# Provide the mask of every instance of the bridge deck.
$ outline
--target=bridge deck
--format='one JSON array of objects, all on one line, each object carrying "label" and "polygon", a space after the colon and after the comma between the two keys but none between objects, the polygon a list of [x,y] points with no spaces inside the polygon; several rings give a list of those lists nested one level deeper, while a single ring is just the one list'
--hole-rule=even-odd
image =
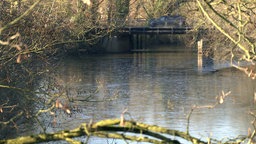
[{"label": "bridge deck", "polygon": [[188,31],[192,29],[191,27],[176,27],[178,28],[174,27],[124,27],[126,28],[122,28],[121,27],[120,32],[132,34],[184,34],[188,32]]}]

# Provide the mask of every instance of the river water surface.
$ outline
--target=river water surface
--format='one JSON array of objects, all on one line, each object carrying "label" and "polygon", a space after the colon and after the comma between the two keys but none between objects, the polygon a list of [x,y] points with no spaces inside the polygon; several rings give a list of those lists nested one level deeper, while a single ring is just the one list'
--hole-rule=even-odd
[{"label": "river water surface", "polygon": [[[234,69],[223,69],[215,71],[208,71],[208,66],[203,68],[203,72],[198,71],[196,54],[189,52],[158,52],[153,53],[110,54],[98,55],[94,55],[66,58],[60,68],[56,72],[58,75],[59,83],[67,88],[67,95],[74,100],[73,104],[78,106],[82,111],[70,117],[65,117],[57,128],[49,126],[47,131],[51,131],[59,129],[76,128],[81,122],[88,122],[92,119],[95,121],[110,118],[119,118],[123,110],[127,108],[130,115],[125,116],[128,119],[133,119],[140,122],[162,126],[171,129],[186,131],[187,123],[187,117],[193,105],[197,105],[201,106],[215,104],[217,95],[220,95],[222,91],[231,93],[225,100],[223,104],[217,106],[213,109],[198,109],[194,111],[191,117],[189,130],[191,135],[205,140],[209,137],[220,140],[228,138],[234,138],[240,135],[246,135],[252,119],[248,112],[254,108],[253,97],[256,88],[255,81],[251,80],[241,72]],[[111,143],[107,140],[94,138],[90,140],[90,143]],[[48,80],[42,79],[42,85]],[[116,141],[118,144],[122,141]]]}]

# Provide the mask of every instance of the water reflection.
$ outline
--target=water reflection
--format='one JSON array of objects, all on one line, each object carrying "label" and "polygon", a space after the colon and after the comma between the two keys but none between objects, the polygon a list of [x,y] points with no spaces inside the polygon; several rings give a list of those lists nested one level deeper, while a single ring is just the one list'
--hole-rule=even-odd
[{"label": "water reflection", "polygon": [[[67,58],[57,73],[59,73],[58,79],[67,89],[68,95],[74,99],[74,103],[82,108],[84,112],[76,114],[75,118],[71,118],[64,124],[59,126],[62,128],[72,128],[77,126],[82,122],[91,120],[89,119],[99,120],[119,117],[122,111],[127,107],[133,119],[150,124],[155,124],[172,129],[177,129],[182,131],[186,131],[187,115],[193,105],[201,105],[214,104],[216,95],[220,94],[222,90],[232,92],[223,105],[220,105],[213,109],[207,109],[195,110],[191,118],[190,133],[194,136],[199,137],[204,139],[210,136],[219,140],[228,137],[235,137],[239,135],[246,135],[251,119],[247,112],[253,107],[252,101],[255,90],[255,83],[242,74],[233,69],[222,70],[212,73],[213,72],[198,73],[197,68],[197,56],[190,52],[180,52],[176,53],[145,53],[123,54],[101,55],[86,56],[78,58]],[[78,101],[90,97],[90,102],[82,101]]]}]

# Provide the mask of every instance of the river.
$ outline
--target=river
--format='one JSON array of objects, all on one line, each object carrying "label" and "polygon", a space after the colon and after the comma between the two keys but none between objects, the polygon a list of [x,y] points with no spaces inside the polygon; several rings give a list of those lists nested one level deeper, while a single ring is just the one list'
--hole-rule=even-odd
[{"label": "river", "polygon": [[[58,83],[66,88],[66,94],[73,100],[72,104],[77,106],[81,111],[76,113],[70,117],[65,115],[57,117],[59,125],[55,126],[47,126],[48,132],[69,128],[74,128],[78,126],[83,122],[88,122],[92,119],[95,121],[110,118],[119,118],[123,110],[127,108],[129,113],[126,118],[149,124],[157,125],[186,132],[187,122],[187,117],[190,112],[193,105],[203,106],[215,104],[216,100],[216,96],[221,95],[222,91],[227,92],[231,91],[231,94],[225,99],[223,104],[219,105],[212,109],[196,109],[193,113],[190,119],[190,126],[189,131],[191,135],[205,140],[209,137],[220,140],[227,140],[227,138],[234,138],[240,135],[246,135],[252,119],[248,112],[254,108],[253,98],[256,86],[254,81],[249,79],[243,73],[232,68],[219,69],[216,71],[211,71],[210,69],[218,67],[218,65],[209,66],[205,66],[202,71],[198,70],[197,63],[197,54],[190,51],[177,51],[173,52],[136,53],[124,54],[109,54],[85,55],[78,57],[67,57],[63,62],[59,69],[56,70]],[[92,138],[89,143],[109,143],[110,140]],[[32,130],[28,130],[27,134],[32,131],[36,133],[42,131],[35,126]],[[40,85],[44,85],[48,79],[43,79]],[[53,120],[49,118],[48,122]],[[116,141],[118,144],[122,141]]]}]

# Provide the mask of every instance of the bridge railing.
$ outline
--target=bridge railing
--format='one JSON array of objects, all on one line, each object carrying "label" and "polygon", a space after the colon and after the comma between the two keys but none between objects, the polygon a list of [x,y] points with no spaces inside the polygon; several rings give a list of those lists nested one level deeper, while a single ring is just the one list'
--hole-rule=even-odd
[{"label": "bridge railing", "polygon": [[179,27],[181,26],[174,27],[176,26],[167,26],[153,27],[149,26],[148,21],[147,19],[142,18],[138,18],[136,19],[118,19],[104,20],[98,21],[101,27],[100,29],[109,29],[109,28],[118,30],[119,32],[133,34],[184,34],[191,30],[192,28],[187,26]]},{"label": "bridge railing", "polygon": [[193,29],[190,27],[127,27],[119,29],[124,33],[135,34],[185,34],[189,31]]}]

